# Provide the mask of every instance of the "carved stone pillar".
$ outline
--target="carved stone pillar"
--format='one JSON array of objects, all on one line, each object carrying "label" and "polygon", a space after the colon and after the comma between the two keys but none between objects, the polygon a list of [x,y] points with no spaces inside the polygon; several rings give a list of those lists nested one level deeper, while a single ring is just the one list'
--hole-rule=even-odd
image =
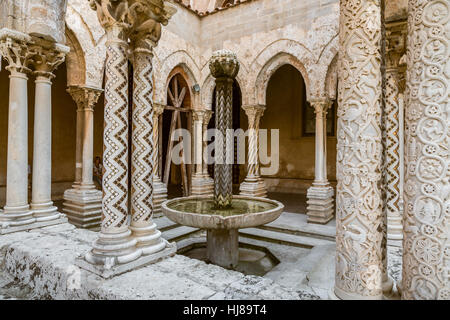
[{"label": "carved stone pillar", "polygon": [[328,110],[332,105],[332,101],[328,99],[323,99],[319,100],[314,100],[310,102],[312,107],[314,107],[316,116],[315,151],[315,180],[307,192],[307,206],[308,223],[314,223],[325,224],[333,218],[333,199],[334,191],[328,182],[327,175],[326,142],[327,138],[326,123],[326,117]]},{"label": "carved stone pillar", "polygon": [[28,79],[27,74],[31,70],[27,67],[31,54],[28,45],[30,39],[27,35],[7,29],[0,29],[0,49],[1,55],[7,60],[8,64],[6,68],[10,73],[8,125],[7,173],[6,192],[6,204],[3,211],[0,215],[0,229],[1,233],[7,233],[26,229],[36,221],[31,212],[28,202],[28,116],[27,83]]},{"label": "carved stone pillar", "polygon": [[153,106],[154,111],[153,116],[153,136],[154,146],[155,150],[153,160],[153,202],[154,216],[157,217],[162,216],[161,203],[168,199],[167,193],[168,193],[166,185],[161,181],[161,177],[159,175],[159,165],[160,167],[159,158],[159,125],[160,117],[164,111],[164,106],[159,104],[154,103]]},{"label": "carved stone pillar", "polygon": [[257,105],[252,106],[242,106],[248,118],[249,142],[247,176],[240,186],[240,194],[255,197],[267,197],[267,190],[264,181],[260,176],[259,155],[259,132],[260,118],[264,115],[265,106]]},{"label": "carved stone pillar", "polygon": [[152,219],[153,213],[153,179],[157,141],[153,140],[154,127],[158,127],[158,123],[154,123],[153,94],[153,80],[152,75],[153,67],[152,62],[153,54],[152,50],[157,40],[146,34],[138,33],[133,36],[133,65],[134,69],[133,80],[133,102],[132,119],[133,123],[132,132],[132,151],[131,176],[132,182],[131,187],[131,223],[130,227],[133,236],[137,241],[136,247],[141,250],[143,255],[154,254],[163,250],[168,247],[169,251],[166,253],[173,253],[173,247],[169,245],[167,241],[161,237],[161,233]]},{"label": "carved stone pillar", "polygon": [[449,101],[448,97],[450,80],[450,33],[450,0],[432,0],[426,1],[410,0],[408,18],[408,50],[407,61],[408,67],[406,97],[406,160],[405,203],[403,230],[403,260],[402,299],[450,299],[450,171],[449,134],[450,122]]},{"label": "carved stone pillar", "polygon": [[340,26],[339,37],[340,41],[339,62],[339,90],[337,164],[336,217],[336,269],[334,293],[340,299],[382,299],[382,261],[383,217],[380,188],[381,180],[381,158],[382,152],[381,129],[381,109],[382,87],[381,64],[381,9],[379,0],[364,0],[358,1],[340,0]]},{"label": "carved stone pillar", "polygon": [[51,135],[52,128],[51,119],[52,110],[51,89],[52,82],[51,81],[54,76],[52,72],[64,61],[66,52],[68,52],[68,48],[57,50],[53,47],[53,43],[43,43],[40,45],[33,45],[31,50],[35,51],[31,61],[36,78],[35,85],[34,136],[32,182],[32,197],[31,208],[36,221],[48,221],[58,219],[61,215],[51,200],[51,184],[52,180],[51,169],[52,162],[51,153],[52,142]]},{"label": "carved stone pillar", "polygon": [[80,228],[98,229],[100,227],[101,215],[102,191],[96,189],[93,180],[93,147],[94,135],[93,128],[94,106],[103,90],[85,86],[71,86],[67,90],[71,95],[77,105],[76,166],[75,170],[79,180],[74,183],[73,188],[65,191],[64,196],[64,206],[63,210],[68,216],[69,222]]},{"label": "carved stone pillar", "polygon": [[239,72],[239,63],[235,54],[226,50],[219,50],[214,53],[209,63],[209,67],[212,75],[216,80],[216,129],[221,133],[222,137],[215,140],[216,150],[215,148],[216,160],[214,167],[215,186],[214,193],[216,206],[220,208],[226,208],[231,206],[232,198],[232,162],[233,158],[230,153],[231,147],[226,148],[227,139],[227,130],[232,128],[232,94],[233,80]]}]

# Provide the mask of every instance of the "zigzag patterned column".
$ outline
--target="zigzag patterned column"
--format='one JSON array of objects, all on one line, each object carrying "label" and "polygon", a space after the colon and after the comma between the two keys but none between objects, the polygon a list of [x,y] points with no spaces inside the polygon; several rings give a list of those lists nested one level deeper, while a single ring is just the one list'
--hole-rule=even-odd
[{"label": "zigzag patterned column", "polygon": [[404,222],[402,294],[402,299],[435,299],[450,300],[450,155],[449,149],[450,143],[449,133],[450,123],[449,94],[450,74],[450,0],[410,0],[408,16],[408,53],[407,57],[408,71],[407,77],[406,130],[407,151]]},{"label": "zigzag patterned column", "polygon": [[107,40],[106,47],[107,51],[106,62],[105,97],[104,120],[104,141],[103,164],[104,168],[103,183],[102,216],[101,231],[98,238],[93,245],[93,250],[86,255],[86,261],[108,267],[129,262],[136,259],[141,255],[141,251],[136,249],[136,239],[132,238],[128,225],[128,88],[128,60],[127,53],[128,45],[124,38],[124,27],[117,23],[113,23],[106,28]]},{"label": "zigzag patterned column", "polygon": [[216,80],[216,129],[222,134],[222,139],[216,139],[216,162],[214,166],[214,196],[216,206],[220,208],[226,208],[231,206],[232,198],[232,164],[228,163],[230,160],[226,153],[230,151],[227,142],[227,129],[232,129],[232,96],[233,80],[239,72],[239,63],[235,54],[226,50],[219,50],[214,53],[210,59],[209,66],[212,75]]},{"label": "zigzag patterned column", "polygon": [[137,41],[137,46],[134,50],[134,73],[133,78],[134,90],[132,120],[133,120],[132,137],[132,179],[131,202],[131,212],[132,216],[130,228],[137,242],[137,247],[142,249],[143,254],[151,254],[160,251],[166,247],[166,241],[161,238],[161,233],[157,228],[156,224],[152,221],[153,210],[153,185],[154,167],[156,167],[155,159],[157,155],[156,148],[157,142],[153,139],[154,131],[154,127],[158,127],[158,123],[154,124],[154,115],[152,93],[153,95],[152,64],[152,48],[153,44],[144,40]]},{"label": "zigzag patterned column", "polygon": [[381,108],[382,88],[381,65],[381,11],[380,0],[340,0],[340,19],[339,91],[337,160],[336,231],[336,271],[334,292],[339,299],[382,299],[382,259],[383,219],[380,190],[382,145],[381,140]]},{"label": "zigzag patterned column", "polygon": [[260,120],[264,113],[265,107],[260,105],[256,105],[252,106],[242,106],[248,118],[249,141],[248,156],[248,162],[247,175],[244,181],[240,186],[240,194],[255,197],[267,197],[267,192],[264,180],[263,181],[260,175],[259,156],[259,130]]}]

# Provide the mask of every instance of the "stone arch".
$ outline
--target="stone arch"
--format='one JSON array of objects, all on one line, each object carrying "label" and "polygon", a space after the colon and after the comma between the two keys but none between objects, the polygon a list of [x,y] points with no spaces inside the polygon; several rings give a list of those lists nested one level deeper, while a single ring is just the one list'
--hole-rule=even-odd
[{"label": "stone arch", "polygon": [[66,38],[68,47],[69,45],[70,51],[66,56],[67,78],[67,85],[81,85],[85,84],[86,80],[86,64],[84,55],[83,50],[75,35],[72,30],[66,27],[66,32],[65,34]]},{"label": "stone arch", "polygon": [[199,94],[192,92],[192,87],[198,83],[199,75],[199,70],[197,65],[190,55],[185,51],[176,51],[162,61],[156,61],[155,65],[157,72],[155,75],[155,92],[154,96],[155,102],[165,105],[167,104],[167,89],[174,69],[181,68],[186,75],[187,79],[186,80],[189,85],[189,89],[193,100],[193,104],[196,106]]},{"label": "stone arch", "polygon": [[[106,38],[97,18],[95,13],[87,7],[82,7],[77,10],[69,3],[67,7],[67,11],[65,20],[66,24],[66,30],[70,31],[65,33],[72,36],[72,44],[77,42],[84,60],[84,83],[72,83],[68,81],[68,84],[84,85],[98,88],[102,87],[106,54],[106,48],[105,44]],[[74,70],[81,67],[77,66],[68,66],[68,68]],[[101,33],[100,33],[95,30],[101,30]]]},{"label": "stone arch", "polygon": [[311,84],[309,74],[306,67],[298,58],[288,53],[284,52],[280,52],[274,56],[269,60],[267,62],[261,70],[256,78],[255,85],[255,91],[256,95],[255,99],[257,104],[266,105],[266,94],[268,83],[272,75],[282,66],[288,64],[292,66],[298,70],[302,76],[305,82],[306,88],[307,98],[309,99],[311,92]]},{"label": "stone arch", "polygon": [[338,56],[337,53],[331,62],[328,68],[325,81],[325,92],[326,96],[333,100],[337,99],[336,92],[338,76],[337,74],[338,68]]},{"label": "stone arch", "polygon": [[[196,108],[196,104],[197,100],[196,95],[199,95],[193,92],[193,86],[196,82],[193,82],[192,72],[188,69],[186,65],[182,64],[181,64],[177,66],[169,73],[169,74],[166,81],[165,92],[164,105],[168,104],[167,97],[167,93],[171,81],[175,76],[179,75],[186,81],[188,88],[188,93],[191,101],[190,102],[191,108]],[[157,100],[161,102],[161,99]]]}]

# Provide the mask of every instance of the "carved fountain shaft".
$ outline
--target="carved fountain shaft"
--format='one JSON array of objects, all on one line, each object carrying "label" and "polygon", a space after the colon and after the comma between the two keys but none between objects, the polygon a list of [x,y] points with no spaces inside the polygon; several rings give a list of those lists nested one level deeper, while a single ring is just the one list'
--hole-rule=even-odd
[{"label": "carved fountain shaft", "polygon": [[227,129],[232,129],[233,86],[233,82],[239,70],[239,63],[235,54],[229,51],[221,50],[216,52],[212,57],[209,64],[212,76],[216,79],[216,115],[215,122],[216,128],[220,133],[222,137],[216,137],[216,159],[214,167],[214,198],[216,207],[223,209],[231,207],[232,199],[232,154],[227,154],[232,150],[228,144],[233,142],[231,139],[227,139]]}]

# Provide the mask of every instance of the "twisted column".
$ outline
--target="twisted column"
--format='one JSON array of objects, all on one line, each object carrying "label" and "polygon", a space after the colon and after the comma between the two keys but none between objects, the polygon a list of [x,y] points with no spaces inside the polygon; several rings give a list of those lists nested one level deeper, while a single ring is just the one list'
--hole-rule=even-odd
[{"label": "twisted column", "polygon": [[10,73],[9,97],[8,130],[7,169],[6,196],[6,204],[3,211],[0,215],[1,233],[4,233],[9,227],[22,226],[26,226],[36,221],[31,212],[28,202],[28,117],[27,84],[28,79],[27,75],[31,70],[27,67],[32,53],[29,49],[28,44],[30,40],[29,36],[18,32],[7,29],[0,29],[0,49],[1,55],[7,60],[8,64],[6,68]]},{"label": "twisted column", "polygon": [[46,47],[47,43],[40,45],[34,45],[32,50],[35,52],[31,61],[36,76],[35,85],[35,101],[33,159],[32,188],[32,197],[31,208],[37,221],[47,221],[56,219],[61,216],[56,207],[51,200],[51,145],[51,131],[52,127],[51,122],[52,105],[51,96],[51,81],[54,76],[52,72],[65,60],[65,55],[69,48],[57,49]]},{"label": "twisted column", "polygon": [[258,197],[267,197],[267,191],[264,182],[260,176],[259,153],[259,130],[260,120],[264,113],[265,106],[257,105],[253,105],[249,106],[242,106],[248,118],[249,145],[248,154],[248,160],[247,175],[244,181],[240,186],[240,194],[243,195]]},{"label": "twisted column", "polygon": [[450,118],[448,99],[450,76],[448,72],[450,60],[450,36],[448,32],[450,28],[450,0],[444,0],[409,0],[407,60],[408,67],[406,95],[407,99],[405,116],[406,120],[406,161],[405,202],[403,226],[403,256],[402,299],[450,299],[450,279],[449,275],[450,249],[449,231],[450,221],[450,173],[448,169],[450,163],[449,148],[450,142],[449,138]]},{"label": "twisted column", "polygon": [[[205,137],[205,133],[206,135],[208,129],[208,125],[212,116],[213,112],[210,110],[204,110],[203,124],[202,131],[202,136]],[[205,179],[208,179],[212,181],[212,180],[209,175],[208,170],[208,165],[206,161],[203,161],[203,175]],[[207,151],[207,141],[205,140],[203,140],[203,151],[204,153],[206,149]]]},{"label": "twisted column", "polygon": [[227,155],[230,151],[227,141],[227,129],[232,129],[232,93],[233,81],[239,70],[239,63],[235,54],[226,50],[219,50],[214,53],[210,59],[209,66],[212,75],[216,80],[216,128],[222,136],[221,139],[216,137],[216,146],[215,150],[216,156],[216,161],[214,167],[214,196],[216,206],[220,208],[226,208],[231,206],[232,200],[232,165],[230,161],[233,158]]},{"label": "twisted column", "polygon": [[154,123],[153,92],[153,84],[152,73],[153,69],[152,60],[153,55],[152,49],[155,44],[151,40],[144,38],[139,38],[135,42],[133,65],[134,66],[133,83],[134,88],[132,120],[133,120],[132,135],[132,168],[131,172],[132,176],[131,203],[131,224],[130,228],[133,232],[133,236],[137,241],[137,247],[142,250],[143,254],[149,254],[157,252],[165,248],[166,243],[161,237],[161,233],[152,219],[153,211],[153,178],[156,165],[155,161],[157,154],[156,149],[157,141],[154,140],[154,127],[158,127],[158,123]]},{"label": "twisted column", "polygon": [[86,86],[70,86],[67,90],[77,104],[77,118],[76,157],[76,180],[71,189],[65,191],[64,196],[64,205],[63,210],[68,215],[69,222],[81,228],[100,228],[101,212],[102,192],[96,189],[93,180],[93,146],[94,136],[93,127],[94,107],[103,90]]},{"label": "twisted column", "polygon": [[326,117],[328,110],[332,105],[332,101],[326,98],[309,101],[311,105],[315,110],[316,117],[315,138],[315,179],[312,185],[307,192],[307,208],[308,222],[313,223],[325,224],[333,218],[333,199],[334,191],[328,182],[327,175],[326,143],[327,139],[326,124]]},{"label": "twisted column", "polygon": [[167,200],[167,188],[165,184],[161,181],[161,177],[159,175],[159,151],[159,120],[164,111],[164,106],[160,104],[153,103],[153,111],[154,109],[153,118],[153,143],[155,150],[153,154],[153,192],[154,190],[153,199],[153,206],[155,217],[158,215],[162,215],[161,207],[161,203]]},{"label": "twisted column", "polygon": [[383,217],[380,192],[382,143],[381,142],[381,106],[382,90],[381,61],[381,9],[379,0],[362,0],[357,2],[349,0],[340,0],[340,17],[339,94],[337,159],[336,232],[336,269],[334,293],[340,299],[382,299],[382,239]]}]

